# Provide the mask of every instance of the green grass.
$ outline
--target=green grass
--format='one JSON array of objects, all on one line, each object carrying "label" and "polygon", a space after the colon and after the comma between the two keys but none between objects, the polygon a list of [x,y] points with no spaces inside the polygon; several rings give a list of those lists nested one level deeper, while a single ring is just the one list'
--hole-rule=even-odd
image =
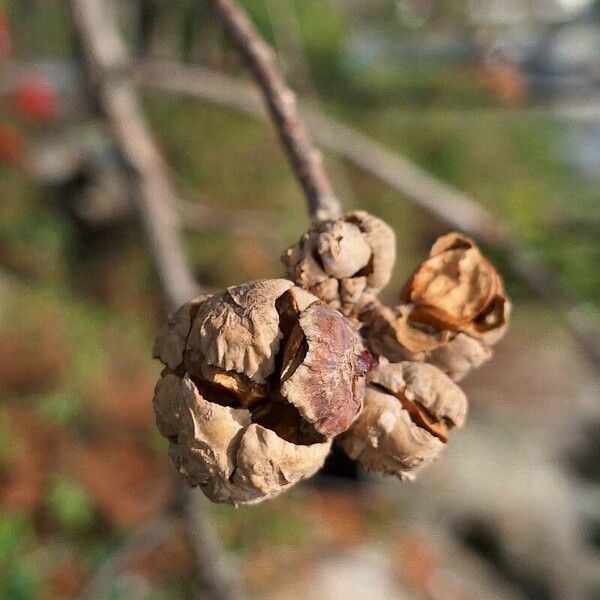
[{"label": "green grass", "polygon": [[79,534],[87,532],[94,522],[94,506],[87,493],[77,481],[64,476],[56,476],[49,481],[45,497],[49,517],[67,534]]}]

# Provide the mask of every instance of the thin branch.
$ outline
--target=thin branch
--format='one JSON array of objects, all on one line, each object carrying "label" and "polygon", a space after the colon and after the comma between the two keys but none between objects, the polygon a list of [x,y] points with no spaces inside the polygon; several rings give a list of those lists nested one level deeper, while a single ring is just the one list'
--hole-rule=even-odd
[{"label": "thin branch", "polygon": [[262,38],[241,7],[233,0],[206,0],[220,18],[239,51],[247,63],[261,89],[264,98],[296,175],[304,192],[311,216],[318,220],[338,217],[341,211],[340,205],[334,195],[323,166],[320,153],[313,146],[298,110],[295,95],[287,86],[277,66],[272,50]]},{"label": "thin branch", "polygon": [[141,116],[142,112],[132,86],[123,74],[130,61],[127,52],[111,20],[109,6],[98,0],[71,0],[72,15],[86,61],[90,81],[95,98],[112,132],[128,171],[162,288],[169,306],[169,310],[173,310],[198,293],[198,287],[191,275],[179,236],[179,229],[174,208],[176,196],[168,174],[168,170],[153,138]]},{"label": "thin branch", "polygon": [[[504,254],[512,268],[535,292],[563,315],[569,329],[596,366],[600,366],[600,337],[590,309],[561,285],[550,271],[544,267],[533,253],[513,240],[505,228],[498,224],[494,218],[472,198],[436,178],[415,163],[392,151],[351,127],[336,121],[313,109],[305,108],[303,112],[316,141],[324,148],[344,158],[359,168],[386,183],[419,206],[440,222],[451,228],[460,230]],[[266,118],[265,111],[254,88],[241,80],[200,67],[192,67],[170,62],[155,62],[142,64],[137,70],[136,79],[138,83],[172,93],[178,93],[203,99],[255,117]]]},{"label": "thin branch", "polygon": [[[94,97],[111,129],[129,172],[151,253],[169,309],[173,310],[196,294],[199,288],[194,281],[184,252],[175,211],[175,193],[164,161],[142,116],[141,110],[131,84],[123,75],[129,64],[129,58],[107,4],[101,0],[69,0],[73,21],[85,59],[86,74],[92,86]],[[185,516],[196,553],[198,572],[201,586],[206,595],[214,600],[237,600],[243,597],[239,587],[239,579],[229,566],[209,514],[208,502],[197,490],[189,491],[179,483],[179,511]]]}]

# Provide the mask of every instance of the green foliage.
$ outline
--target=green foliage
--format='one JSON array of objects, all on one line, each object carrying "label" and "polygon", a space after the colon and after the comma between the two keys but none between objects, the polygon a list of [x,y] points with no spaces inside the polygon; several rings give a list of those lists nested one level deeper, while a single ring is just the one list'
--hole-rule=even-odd
[{"label": "green foliage", "polygon": [[197,195],[200,188],[209,199],[216,198],[225,205],[284,207],[291,194],[295,195],[297,206],[301,206],[301,197],[290,177],[290,172],[275,135],[254,119],[242,117],[229,111],[217,108],[188,99],[147,93],[145,97],[148,117],[161,141],[161,145],[174,168],[181,185]]},{"label": "green foliage", "polygon": [[5,568],[14,558],[18,554],[28,548],[34,534],[33,525],[30,519],[23,515],[16,515],[0,514],[0,568]]},{"label": "green foliage", "polygon": [[66,389],[62,389],[40,395],[36,402],[36,413],[44,420],[58,424],[58,425],[71,426],[77,423],[80,419],[82,406],[79,397],[72,390]]},{"label": "green foliage", "polygon": [[[42,200],[38,189],[26,176],[15,169],[0,165],[0,197],[4,198],[0,206],[0,251],[10,247],[12,252],[6,257],[9,265],[15,272],[48,278],[59,279],[62,274],[62,261],[65,255],[65,241],[69,232],[69,227],[57,212],[49,209]],[[44,260],[40,260],[40,256],[44,256]]]},{"label": "green foliage", "polygon": [[336,89],[330,90],[331,95],[339,101],[362,108],[366,105],[370,108],[392,104],[401,108],[461,107],[472,108],[478,106],[489,106],[491,102],[490,96],[480,83],[464,68],[452,64],[442,65],[425,62],[412,64],[402,61],[374,60],[370,64],[362,65],[343,64],[346,80],[340,82]]},{"label": "green foliage", "polygon": [[5,578],[0,584],[0,592],[5,600],[34,600],[39,597],[38,592],[41,586],[40,579],[34,565],[30,563],[22,562],[14,565]]},{"label": "green foliage", "polygon": [[8,0],[8,14],[13,27],[13,41],[15,45],[15,55],[42,56],[56,55],[63,56],[67,55],[71,47],[71,32],[64,3],[54,0],[45,0],[36,4],[35,10],[31,10],[28,4],[22,3],[18,0]]},{"label": "green foliage", "polygon": [[91,500],[79,483],[64,476],[56,476],[51,479],[45,496],[48,514],[67,534],[75,534],[85,532],[92,524],[94,517],[94,509]]},{"label": "green foliage", "polygon": [[33,524],[29,517],[17,515],[0,514],[0,598],[7,600],[35,600],[38,596],[40,581],[39,573],[31,560],[27,560],[26,555],[30,551],[34,536]]},{"label": "green foliage", "polygon": [[297,17],[301,33],[303,45],[316,79],[321,84],[339,80],[341,60],[349,25],[343,17],[343,12],[338,10],[330,2],[307,2],[295,0],[292,9]]},{"label": "green foliage", "polygon": [[254,24],[261,34],[270,44],[274,43],[273,34],[266,3],[262,0],[243,0],[241,3]]}]

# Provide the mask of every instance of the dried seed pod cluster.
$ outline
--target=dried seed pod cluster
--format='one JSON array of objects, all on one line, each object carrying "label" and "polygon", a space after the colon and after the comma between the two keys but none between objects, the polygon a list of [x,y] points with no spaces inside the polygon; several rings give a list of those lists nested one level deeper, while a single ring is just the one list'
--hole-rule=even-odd
[{"label": "dried seed pod cluster", "polygon": [[395,261],[395,236],[393,230],[383,221],[363,211],[354,211],[336,220],[317,222],[302,236],[299,242],[286,250],[282,258],[287,274],[296,284],[312,293],[347,316],[354,316],[389,282]]},{"label": "dried seed pod cluster", "polygon": [[415,269],[400,295],[400,304],[392,309],[375,302],[365,308],[361,316],[366,325],[365,333],[373,350],[395,361],[406,359],[425,361],[438,366],[454,380],[459,381],[473,368],[480,365],[491,357],[491,347],[499,341],[505,333],[511,304],[504,292],[500,276],[471,239],[456,233],[451,233],[439,238],[432,247],[429,257]]},{"label": "dried seed pod cluster", "polygon": [[467,409],[467,398],[454,382],[491,357],[491,348],[505,333],[510,306],[498,274],[470,239],[454,232],[436,240],[428,258],[415,269],[393,309],[382,304],[376,296],[389,281],[395,260],[395,235],[384,222],[364,212],[352,212],[339,219],[316,223],[282,256],[289,278],[258,281],[232,287],[218,294],[198,297],[179,309],[157,337],[153,353],[165,366],[155,390],[154,407],[160,433],[169,440],[169,454],[181,475],[217,503],[248,504],[271,498],[320,469],[335,438],[348,455],[368,469],[410,480],[445,448],[450,430],[463,425]]},{"label": "dried seed pod cluster", "polygon": [[467,410],[467,399],[459,387],[435,366],[417,362],[399,362],[380,365],[369,374],[363,408],[359,416],[349,430],[340,437],[340,444],[350,457],[357,460],[368,470],[395,475],[402,480],[413,479],[416,473],[430,463],[444,447],[447,442],[449,429],[463,426]]},{"label": "dried seed pod cluster", "polygon": [[365,375],[363,349],[357,334],[343,316],[288,280],[279,279],[258,281],[230,288],[219,294],[197,298],[179,309],[157,338],[153,353],[166,366],[155,390],[154,405],[159,431],[169,439],[169,453],[180,473],[191,485],[200,487],[212,501],[245,504],[273,497],[294,483],[312,474],[322,466],[333,437],[348,429],[361,407]]}]

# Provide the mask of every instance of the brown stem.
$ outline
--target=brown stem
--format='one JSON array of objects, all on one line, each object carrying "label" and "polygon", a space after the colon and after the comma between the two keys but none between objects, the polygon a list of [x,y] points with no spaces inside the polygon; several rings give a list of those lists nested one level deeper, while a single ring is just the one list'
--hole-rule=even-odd
[{"label": "brown stem", "polygon": [[273,52],[260,35],[241,7],[233,0],[206,0],[222,21],[227,31],[251,70],[260,88],[296,175],[304,192],[311,216],[317,220],[335,218],[342,212],[339,203],[335,197],[322,164],[320,153],[314,148],[298,110],[295,95],[287,86],[275,60]]}]

